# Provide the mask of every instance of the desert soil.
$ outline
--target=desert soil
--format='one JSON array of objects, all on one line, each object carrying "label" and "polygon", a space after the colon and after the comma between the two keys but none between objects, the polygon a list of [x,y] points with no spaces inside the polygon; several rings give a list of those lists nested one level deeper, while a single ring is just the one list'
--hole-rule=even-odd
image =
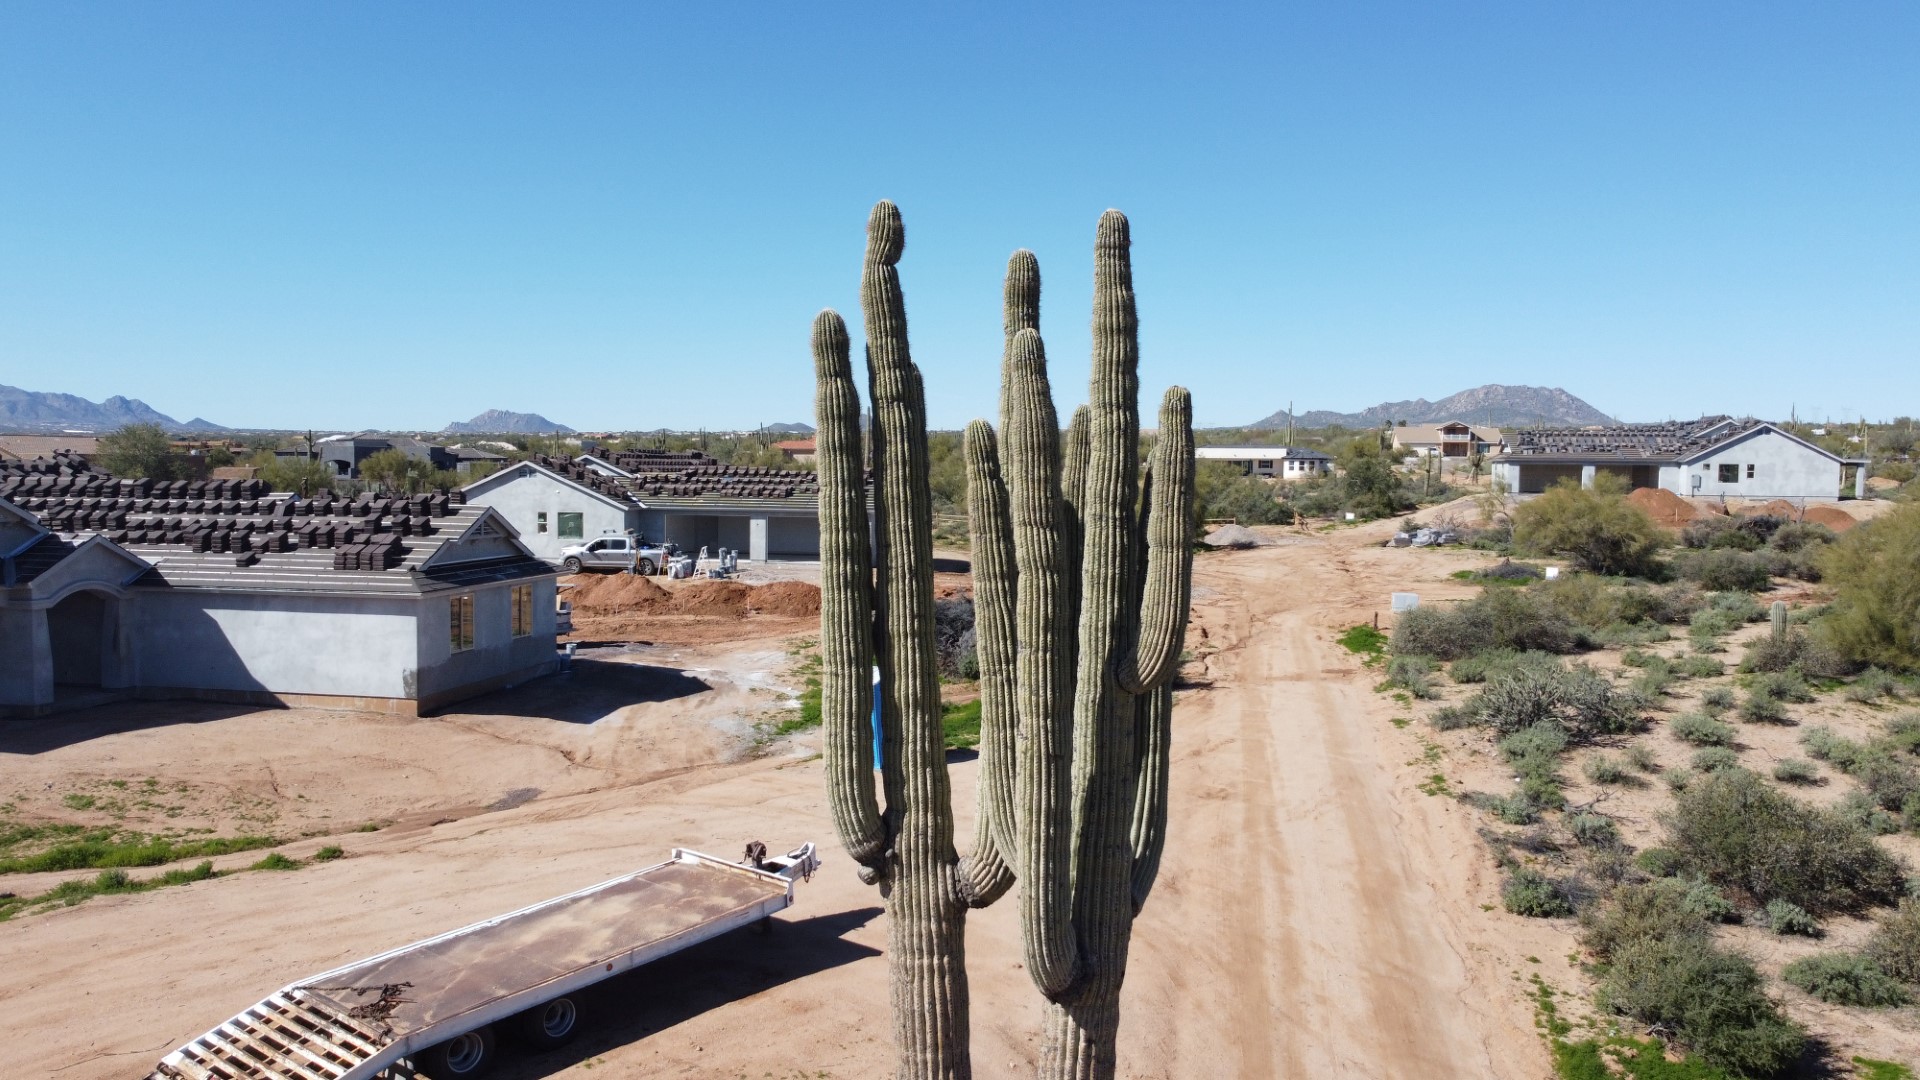
[{"label": "desert soil", "polygon": [[[587,1033],[557,1052],[509,1055],[497,1076],[511,1080],[550,1076],[877,1077],[890,1072],[884,911],[836,848],[812,735],[765,744],[765,722],[783,717],[797,687],[790,649],[814,624],[796,615],[666,615],[582,629],[585,640],[642,639],[651,643],[583,649],[575,672],[465,705],[466,712],[418,720],[310,710],[246,711],[185,704],[124,706],[0,727],[1,793],[18,819],[94,820],[62,806],[65,795],[151,786],[180,794],[144,809],[116,803],[128,828],[190,821],[222,833],[307,834],[282,850],[297,858],[339,843],[345,859],[87,902],[0,924],[1,1077],[139,1077],[166,1051],[299,976],[658,861],[677,845],[733,856],[753,838],[780,849],[812,839],[827,861],[771,935],[735,934],[610,982],[583,996]],[[1158,884],[1137,928],[1126,992],[1120,1074],[1129,1077],[1542,1077],[1549,1071],[1524,976],[1572,985],[1563,932],[1498,910],[1498,878],[1466,806],[1420,789],[1434,768],[1421,727],[1389,723],[1407,712],[1370,688],[1377,676],[1333,640],[1343,628],[1385,612],[1392,590],[1463,596],[1472,590],[1445,575],[1484,557],[1378,547],[1392,524],[1306,535],[1276,531],[1274,546],[1204,555],[1197,561],[1190,686],[1178,696],[1170,842]],[[976,1075],[1025,1076],[1037,1056],[1041,1007],[1020,965],[1016,906],[1004,901],[968,921]],[[975,763],[958,755],[952,767],[961,837],[970,836]],[[0,880],[0,888],[36,892],[68,874]],[[259,851],[215,861],[244,867]]]}]

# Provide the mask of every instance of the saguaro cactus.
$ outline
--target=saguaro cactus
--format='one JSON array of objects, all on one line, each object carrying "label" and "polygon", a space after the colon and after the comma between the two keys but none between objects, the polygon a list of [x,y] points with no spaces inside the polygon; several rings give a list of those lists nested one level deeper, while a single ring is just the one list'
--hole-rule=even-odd
[{"label": "saguaro cactus", "polygon": [[1017,714],[1015,854],[1027,970],[1050,1005],[1041,1075],[1049,1080],[1090,1080],[1114,1075],[1119,1002],[1132,926],[1157,874],[1165,828],[1172,681],[1184,637],[1190,588],[1193,451],[1190,397],[1177,386],[1164,395],[1158,435],[1143,483],[1138,466],[1138,338],[1126,217],[1111,210],[1101,218],[1096,246],[1093,371],[1088,406],[1073,419],[1064,455],[1040,337],[1036,328],[1011,326],[1002,405],[1004,461],[991,431],[978,421],[967,429],[971,526],[976,545],[999,529],[990,507],[1001,499],[1011,506],[1016,575],[976,580],[976,609],[1011,608],[1016,614],[1018,653],[1014,693]]},{"label": "saguaro cactus", "polygon": [[[1054,1080],[1110,1078],[1131,927],[1157,872],[1165,830],[1171,683],[1184,634],[1189,591],[1193,447],[1189,395],[1175,387],[1164,396],[1157,441],[1143,482],[1138,465],[1138,344],[1126,218],[1113,210],[1102,217],[1096,247],[1093,377],[1089,405],[1078,410],[1062,442],[1038,329],[1039,273],[1031,253],[1017,251],[1007,268],[1001,433],[979,420],[966,429],[966,454],[982,696],[982,756],[975,854],[963,860],[955,853],[933,660],[931,545],[924,404],[919,373],[910,360],[896,264],[904,242],[898,211],[883,201],[870,217],[863,289],[871,399],[875,551],[869,551],[858,409],[845,326],[831,310],[815,321],[822,535],[823,711],[831,801],[841,839],[868,879],[889,895],[893,1000],[902,1078],[968,1075],[964,911],[996,900],[1017,878],[1028,972],[1050,1003],[1041,1076]],[[867,671],[876,654],[882,675],[882,808],[874,793]]]},{"label": "saguaro cactus", "polygon": [[1784,644],[1788,634],[1788,606],[1784,601],[1776,600],[1770,606],[1770,634],[1772,642],[1776,645]]},{"label": "saguaro cactus", "polygon": [[[909,355],[903,296],[896,267],[905,243],[898,209],[883,201],[871,214],[862,289],[872,410],[874,550],[870,555],[859,412],[845,325],[834,311],[821,312],[814,323],[822,544],[822,701],[831,804],[840,838],[868,882],[879,885],[889,904],[893,1010],[901,1080],[970,1077],[964,919],[966,908],[991,903],[1013,883],[990,812],[982,812],[976,855],[963,861],[955,851],[934,642],[931,521],[924,397],[921,378]],[[873,793],[870,667],[876,660],[881,674],[882,806]],[[983,731],[982,803],[991,808],[990,778],[1011,772],[1012,762],[1000,751],[1007,733]],[[1004,633],[994,646],[981,645],[982,662],[1006,667]],[[983,690],[997,695],[992,679]]]}]

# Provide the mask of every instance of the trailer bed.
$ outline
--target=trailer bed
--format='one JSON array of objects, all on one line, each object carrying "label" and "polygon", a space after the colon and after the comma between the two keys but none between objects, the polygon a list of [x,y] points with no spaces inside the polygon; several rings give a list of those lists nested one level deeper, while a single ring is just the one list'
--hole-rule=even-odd
[{"label": "trailer bed", "polygon": [[676,848],[670,860],[595,886],[356,962],[290,985],[166,1057],[149,1080],[364,1080],[432,1045],[770,915],[792,903],[793,878],[809,874],[817,863],[810,844],[759,869]]}]

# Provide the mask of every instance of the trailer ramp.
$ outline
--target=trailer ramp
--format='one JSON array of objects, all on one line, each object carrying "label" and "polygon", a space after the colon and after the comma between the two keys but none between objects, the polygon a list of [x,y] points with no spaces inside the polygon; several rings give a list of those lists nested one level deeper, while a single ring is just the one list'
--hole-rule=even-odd
[{"label": "trailer ramp", "polygon": [[413,1076],[408,1057],[436,1044],[765,917],[792,904],[793,879],[809,875],[818,864],[810,844],[784,857],[756,860],[759,868],[676,848],[670,860],[610,881],[322,973],[282,989],[165,1057],[148,1080],[367,1080]]}]

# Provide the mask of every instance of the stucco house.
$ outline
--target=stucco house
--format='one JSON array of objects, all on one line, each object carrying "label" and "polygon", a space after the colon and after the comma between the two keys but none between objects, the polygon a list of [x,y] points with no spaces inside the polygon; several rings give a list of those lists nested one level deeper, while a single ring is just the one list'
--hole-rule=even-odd
[{"label": "stucco house", "polygon": [[34,715],[124,697],[187,697],[251,703],[325,706],[416,714],[546,673],[556,667],[555,571],[518,542],[514,528],[498,512],[440,496],[345,501],[323,493],[308,500],[268,492],[261,481],[149,482],[65,469],[38,471],[0,470],[0,716]]},{"label": "stucco house", "polygon": [[1867,460],[1841,457],[1761,420],[1713,416],[1694,421],[1570,429],[1528,429],[1513,433],[1509,450],[1492,461],[1493,476],[1517,494],[1536,494],[1562,480],[1575,480],[1589,487],[1599,472],[1614,473],[1632,488],[1662,488],[1678,495],[1806,502],[1836,501],[1841,498],[1847,468],[1854,468],[1852,496],[1863,497]]},{"label": "stucco house", "polygon": [[1458,421],[1448,421],[1443,423],[1397,425],[1390,430],[1394,449],[1404,454],[1435,455],[1445,457],[1466,457],[1498,453],[1503,445],[1503,432],[1497,428]]},{"label": "stucco house", "polygon": [[689,551],[728,547],[749,561],[818,559],[820,550],[817,476],[809,471],[718,465],[701,456],[675,455],[675,463],[700,462],[638,473],[622,466],[629,460],[623,453],[613,463],[597,457],[533,459],[511,465],[462,489],[468,503],[494,507],[514,526],[529,549],[540,558],[557,562],[564,548],[608,533],[635,532],[651,542],[674,543]]},{"label": "stucco house", "polygon": [[1321,452],[1298,447],[1245,445],[1241,446],[1223,446],[1196,446],[1195,457],[1197,461],[1225,461],[1240,465],[1245,474],[1287,480],[1295,480],[1327,475],[1331,471],[1332,457]]}]

